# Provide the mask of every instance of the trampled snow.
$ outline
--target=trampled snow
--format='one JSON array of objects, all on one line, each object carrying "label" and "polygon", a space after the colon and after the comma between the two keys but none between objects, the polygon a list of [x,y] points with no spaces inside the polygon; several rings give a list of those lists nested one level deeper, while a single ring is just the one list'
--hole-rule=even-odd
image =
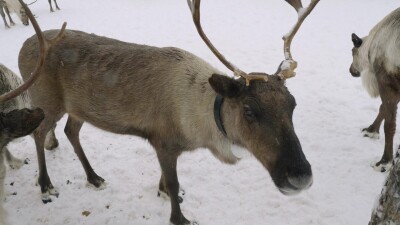
[{"label": "trampled snow", "polygon": [[[181,207],[185,216],[201,225],[245,225],[262,224],[285,225],[363,225],[368,223],[374,202],[381,190],[385,175],[375,171],[370,167],[370,163],[380,159],[384,145],[383,128],[379,141],[363,137],[361,129],[370,125],[377,114],[380,103],[380,99],[371,99],[363,88],[360,79],[354,78],[349,73],[352,46],[351,33],[355,32],[362,37],[382,18],[400,5],[398,0],[322,0],[303,24],[292,43],[292,54],[298,65],[296,77],[287,80],[287,86],[296,99],[297,105],[294,114],[294,124],[304,152],[312,166],[315,181],[310,189],[295,196],[283,196],[274,185],[268,173],[254,157],[245,157],[236,165],[225,165],[215,159],[206,148],[183,154],[178,160],[178,173],[180,182],[186,193]],[[6,199],[4,203],[11,225],[104,225],[150,225],[169,224],[170,206],[168,199],[157,197],[160,170],[154,150],[145,140],[136,137],[110,134],[85,123],[81,132],[81,141],[89,160],[96,172],[106,180],[108,186],[102,190],[96,190],[87,186],[85,173],[63,131],[66,120],[65,116],[58,124],[56,131],[61,146],[54,151],[46,151],[47,165],[51,181],[61,194],[52,203],[42,204],[40,190],[36,183],[38,169],[34,142],[29,136],[8,145],[12,152],[20,158],[29,158],[31,163],[18,170],[8,170],[6,181]],[[60,28],[64,21],[68,22],[67,28],[79,30],[135,43],[158,46],[175,46],[192,52],[228,74],[232,74],[213,55],[198,35],[185,0],[117,0],[113,1],[95,0],[58,0],[61,11],[50,13],[47,1],[41,0],[31,6],[43,30]],[[259,71],[274,73],[284,57],[282,36],[287,33],[297,19],[297,13],[284,0],[202,0],[202,24],[205,31],[214,44],[230,61],[246,72]],[[18,74],[18,52],[24,41],[34,33],[31,26],[25,28],[14,14],[15,26],[7,31],[0,22],[1,62]],[[395,149],[399,143],[399,135],[395,134]]]}]

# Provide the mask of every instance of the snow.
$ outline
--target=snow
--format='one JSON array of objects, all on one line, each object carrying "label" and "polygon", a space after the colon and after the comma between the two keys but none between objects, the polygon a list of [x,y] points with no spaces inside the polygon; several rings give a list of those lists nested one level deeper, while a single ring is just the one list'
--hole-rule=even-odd
[{"label": "snow", "polygon": [[[376,197],[380,194],[385,175],[370,168],[370,162],[379,160],[383,152],[384,139],[374,140],[363,137],[360,129],[368,126],[376,116],[380,105],[380,99],[371,99],[363,88],[360,79],[353,78],[348,71],[351,61],[351,33],[366,35],[373,26],[386,15],[400,5],[397,0],[326,0],[320,2],[301,27],[292,44],[292,55],[298,61],[297,76],[285,82],[298,103],[293,117],[297,135],[313,170],[314,182],[310,189],[295,196],[283,196],[274,186],[268,173],[254,157],[246,157],[234,166],[222,164],[205,149],[183,154],[178,161],[178,173],[180,182],[186,193],[181,207],[185,216],[204,225],[239,224],[314,225],[359,225],[368,223]],[[81,141],[88,158],[96,172],[106,180],[108,186],[100,191],[87,186],[84,171],[63,131],[66,120],[65,116],[58,124],[56,131],[61,146],[54,151],[46,151],[47,167],[53,184],[61,194],[50,204],[41,203],[40,188],[35,185],[38,172],[34,142],[29,136],[8,145],[11,151],[20,158],[29,158],[31,163],[18,170],[8,170],[5,183],[6,199],[4,203],[10,224],[71,225],[127,224],[144,225],[169,224],[170,204],[167,199],[157,197],[160,170],[154,150],[146,141],[136,137],[111,134],[85,124],[81,132]],[[68,22],[67,29],[77,29],[126,41],[157,46],[175,46],[194,53],[228,74],[232,74],[210,52],[198,35],[185,1],[171,0],[117,0],[113,1],[85,0],[58,1],[61,11],[50,13],[47,1],[39,1],[31,6],[43,30],[60,28],[64,21]],[[297,20],[296,12],[283,0],[229,0],[207,1],[202,2],[202,24],[205,31],[214,44],[227,58],[246,72],[257,71],[273,72],[282,60],[282,36]],[[14,14],[16,26],[7,30],[0,24],[1,62],[18,73],[17,59],[19,50],[24,40],[33,34],[33,27],[24,27]],[[399,143],[399,136],[395,135],[395,148]]]}]

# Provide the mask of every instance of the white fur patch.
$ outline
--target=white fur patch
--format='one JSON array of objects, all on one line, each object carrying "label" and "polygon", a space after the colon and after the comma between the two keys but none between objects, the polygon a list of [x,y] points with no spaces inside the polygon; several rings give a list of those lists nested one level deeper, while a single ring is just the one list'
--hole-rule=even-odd
[{"label": "white fur patch", "polygon": [[99,187],[97,187],[92,184],[88,182],[86,184],[87,187],[95,190],[100,190],[98,191],[106,189],[107,185],[108,184],[104,181]]},{"label": "white fur patch", "polygon": [[387,163],[385,164],[381,164],[378,166],[376,166],[376,162],[372,162],[371,164],[371,168],[372,166],[374,170],[380,172],[388,172],[393,165],[392,162]]},{"label": "white fur patch", "polygon": [[248,150],[247,149],[237,145],[233,144],[231,146],[231,151],[234,156],[239,159],[245,158],[249,156],[250,156],[250,154]]},{"label": "white fur patch", "polygon": [[364,137],[368,137],[374,139],[379,139],[380,137],[379,133],[375,132],[369,132],[365,130],[363,132],[362,130],[362,135],[363,133]]},{"label": "white fur patch", "polygon": [[373,73],[368,69],[364,69],[361,73],[362,83],[364,87],[367,91],[371,97],[375,98],[380,96],[378,84],[375,74]]}]

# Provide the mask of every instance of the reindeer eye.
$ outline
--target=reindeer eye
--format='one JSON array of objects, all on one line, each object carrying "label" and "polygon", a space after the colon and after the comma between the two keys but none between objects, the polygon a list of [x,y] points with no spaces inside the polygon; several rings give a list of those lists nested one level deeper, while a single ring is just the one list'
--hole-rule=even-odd
[{"label": "reindeer eye", "polygon": [[247,120],[251,122],[255,120],[255,118],[256,118],[254,113],[252,109],[249,105],[244,105],[244,115]]}]

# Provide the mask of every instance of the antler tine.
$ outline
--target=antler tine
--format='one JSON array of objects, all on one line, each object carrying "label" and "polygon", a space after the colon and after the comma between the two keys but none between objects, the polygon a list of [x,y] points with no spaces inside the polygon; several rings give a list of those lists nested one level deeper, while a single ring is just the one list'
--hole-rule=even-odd
[{"label": "antler tine", "polygon": [[25,10],[27,15],[30,20],[39,40],[40,52],[39,59],[34,70],[28,80],[23,84],[16,89],[9,92],[0,96],[0,102],[4,102],[16,97],[29,88],[36,80],[39,76],[49,50],[51,46],[55,44],[63,37],[64,33],[67,24],[68,23],[64,22],[60,32],[59,32],[55,38],[49,40],[44,37],[42,32],[37,22],[29,8],[22,0],[19,1]]},{"label": "antler tine", "polygon": [[250,75],[241,70],[237,67],[231,63],[218,51],[205,34],[201,26],[200,19],[200,4],[201,0],[187,0],[190,10],[191,10],[194,23],[200,36],[209,48],[220,61],[237,76],[243,77],[246,81],[246,82],[247,87],[249,85],[251,80],[260,79],[266,80],[267,82],[267,76],[263,75],[255,75],[250,74]]},{"label": "antler tine", "polygon": [[303,8],[301,0],[284,0],[287,2],[293,7],[294,7],[297,12],[302,8]]},{"label": "antler tine", "polygon": [[320,0],[312,0],[307,8],[303,8],[302,5],[301,0],[284,0],[296,9],[298,13],[298,21],[289,33],[283,37],[284,43],[284,50],[285,60],[281,64],[276,74],[283,79],[287,79],[292,77],[296,74],[294,71],[297,67],[297,62],[293,60],[291,52],[291,43],[295,35],[305,19],[311,12]]}]

